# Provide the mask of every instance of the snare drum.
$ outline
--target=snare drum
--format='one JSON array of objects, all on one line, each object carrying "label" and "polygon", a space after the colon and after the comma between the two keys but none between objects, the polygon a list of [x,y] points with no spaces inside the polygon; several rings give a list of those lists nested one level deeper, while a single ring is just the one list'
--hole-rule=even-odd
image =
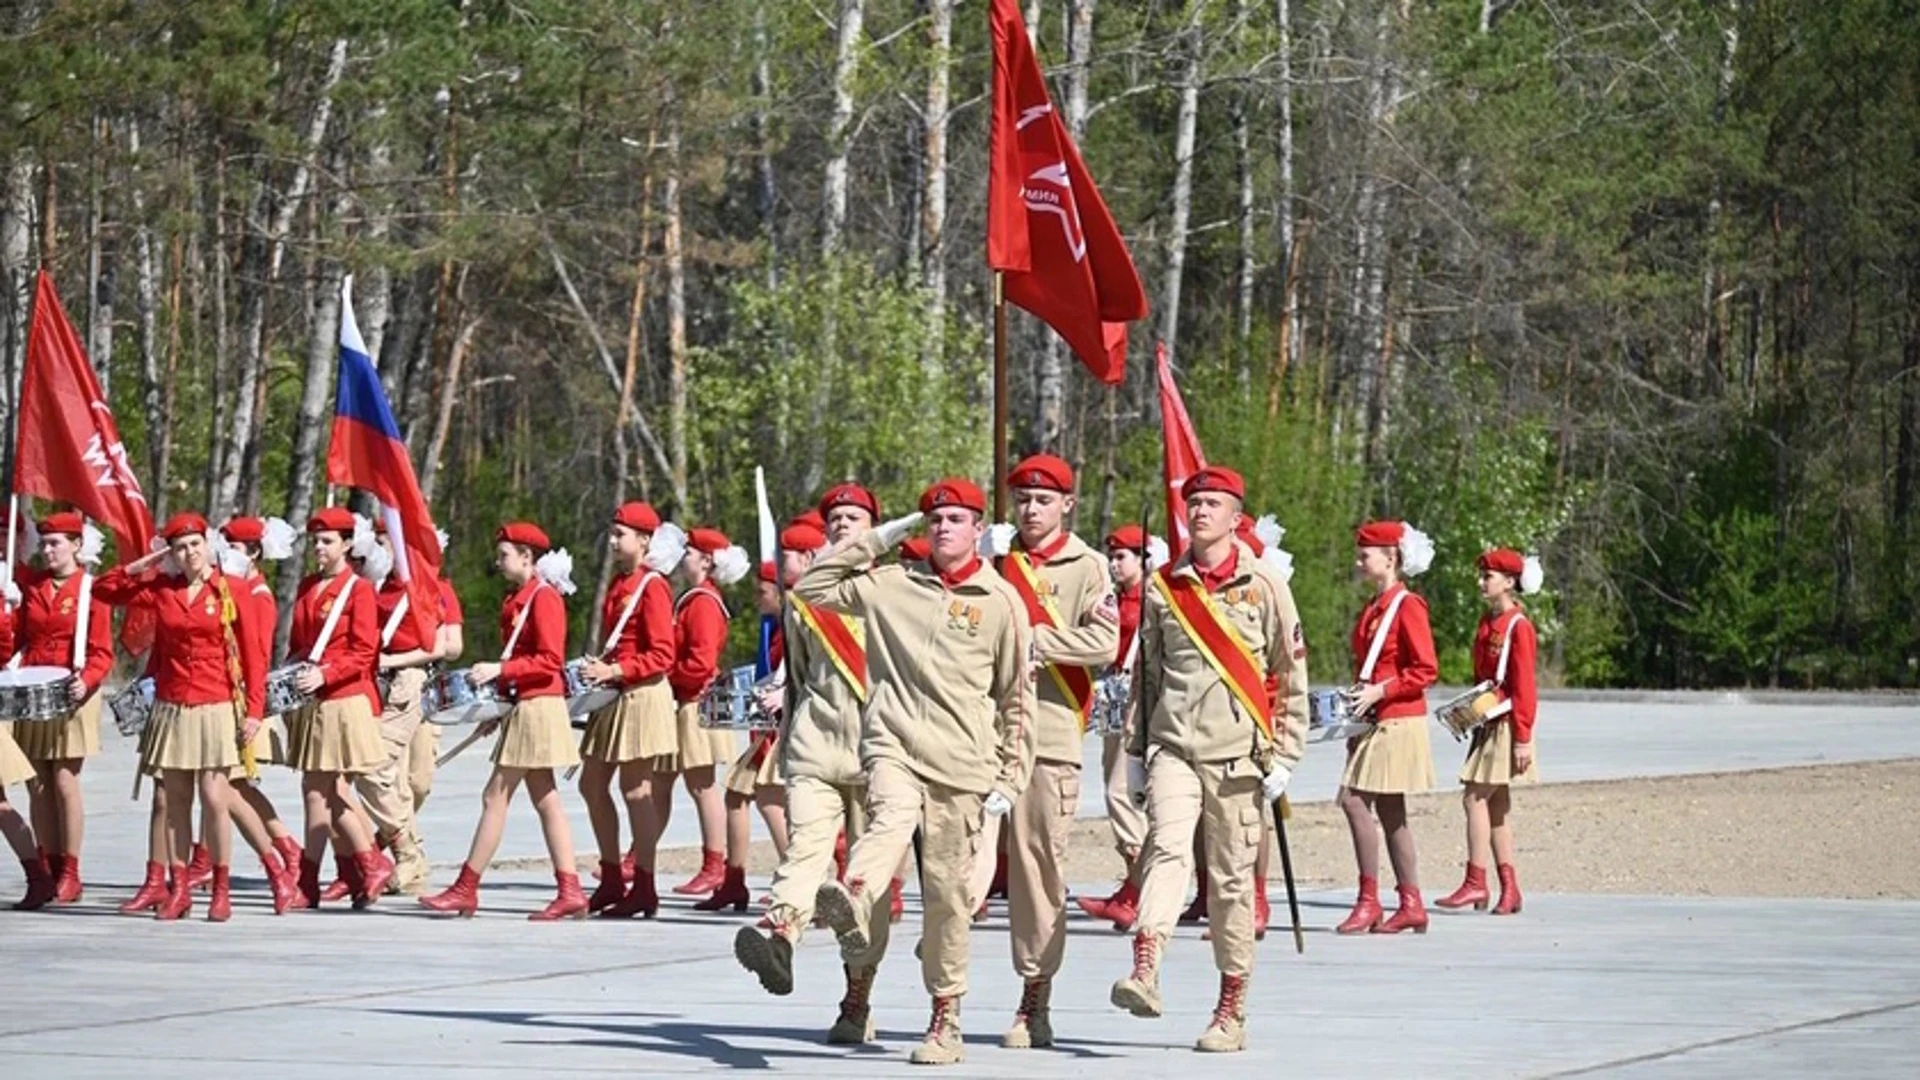
[{"label": "snare drum", "polygon": [[699,724],[703,729],[756,731],[778,729],[777,718],[765,712],[759,704],[759,689],[753,664],[733,667],[724,679],[716,680],[699,702]]},{"label": "snare drum", "polygon": [[[433,723],[445,726],[479,723],[504,717],[512,710],[512,704],[500,698],[491,684],[483,686],[474,683],[471,668],[441,672],[430,685],[427,694],[423,694],[423,714]],[[430,704],[434,710],[430,713],[425,712]]]},{"label": "snare drum", "polygon": [[1491,680],[1481,682],[1442,704],[1436,713],[1437,720],[1459,741],[1465,740],[1478,728],[1492,718],[1500,703],[1495,684]]},{"label": "snare drum", "polygon": [[1371,725],[1355,715],[1350,691],[1343,689],[1309,691],[1309,741],[1327,741],[1351,737],[1365,732]]},{"label": "snare drum", "polygon": [[575,719],[581,719],[611,704],[620,697],[620,688],[607,686],[589,680],[584,673],[584,668],[590,658],[578,658],[568,663],[564,670],[569,716]]},{"label": "snare drum", "polygon": [[135,737],[141,734],[147,727],[154,703],[155,681],[152,677],[143,677],[128,686],[107,703],[113,714],[116,726],[123,736]]},{"label": "snare drum", "polygon": [[1090,726],[1103,735],[1119,735],[1124,733],[1129,708],[1132,681],[1130,675],[1123,673],[1113,673],[1100,678],[1095,682],[1093,702],[1090,712]]},{"label": "snare drum", "polygon": [[72,692],[74,678],[71,670],[49,666],[25,666],[11,670],[0,670],[0,721],[28,722],[62,720],[74,711]]},{"label": "snare drum", "polygon": [[313,666],[303,661],[276,668],[268,676],[265,697],[265,716],[270,717],[287,715],[313,702],[313,695],[299,690],[296,684],[299,677]]}]

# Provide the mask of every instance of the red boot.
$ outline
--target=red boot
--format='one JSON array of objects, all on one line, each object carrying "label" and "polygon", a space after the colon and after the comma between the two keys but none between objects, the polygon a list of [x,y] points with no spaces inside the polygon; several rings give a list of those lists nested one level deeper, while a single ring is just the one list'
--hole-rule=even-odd
[{"label": "red boot", "polygon": [[166,898],[166,869],[160,862],[147,861],[144,881],[137,893],[117,909],[122,914],[137,914],[156,909]]},{"label": "red boot", "polygon": [[1428,926],[1428,916],[1424,908],[1421,895],[1417,887],[1401,885],[1396,888],[1399,899],[1399,906],[1395,913],[1383,923],[1372,928],[1374,933],[1393,934],[1409,929],[1419,934],[1424,934]]},{"label": "red boot", "polygon": [[702,865],[699,871],[686,882],[672,888],[672,892],[679,895],[699,895],[709,893],[719,887],[725,879],[726,867],[724,852],[707,849],[703,851]]},{"label": "red boot", "polygon": [[364,910],[377,902],[395,871],[395,863],[376,848],[354,854],[354,897],[352,906],[356,910]]},{"label": "red boot", "polygon": [[721,885],[706,898],[692,905],[695,911],[716,912],[731,906],[736,913],[745,913],[752,898],[745,881],[744,867],[726,867]]},{"label": "red boot", "polygon": [[477,889],[480,883],[480,874],[463,863],[455,883],[443,892],[430,896],[424,896],[417,899],[420,905],[436,912],[457,914],[461,917],[472,917],[478,910]]},{"label": "red boot", "polygon": [[1493,909],[1491,913],[1495,915],[1507,915],[1520,913],[1522,909],[1522,897],[1517,881],[1516,871],[1512,864],[1499,864],[1496,869],[1501,889],[1500,901]]},{"label": "red boot", "polygon": [[274,839],[271,844],[287,868],[297,880],[299,868],[305,856],[300,843],[288,835]]},{"label": "red boot", "polygon": [[13,910],[24,911],[39,910],[55,899],[56,889],[53,875],[44,856],[36,855],[30,860],[22,858],[21,863],[26,875],[27,890],[23,898],[12,905]]},{"label": "red boot", "polygon": [[636,868],[633,882],[621,900],[599,912],[600,917],[611,918],[631,918],[637,915],[648,920],[657,916],[660,903],[656,888],[654,872],[651,868]]},{"label": "red boot", "polygon": [[1436,900],[1436,907],[1447,910],[1455,910],[1471,906],[1476,910],[1484,910],[1488,907],[1489,894],[1486,884],[1485,868],[1469,862],[1466,867],[1463,882],[1453,893]]},{"label": "red boot", "polygon": [[[630,849],[616,865],[602,860],[593,872],[594,880],[601,882],[615,880],[621,884],[623,893],[633,880],[636,868],[636,860]],[[614,865],[618,866],[618,877],[612,876],[610,870]]]},{"label": "red boot", "polygon": [[291,907],[298,892],[298,872],[282,862],[276,854],[263,855],[261,860],[272,897],[274,914],[282,915]]},{"label": "red boot", "polygon": [[597,874],[599,883],[589,898],[588,909],[590,913],[597,913],[618,903],[624,898],[628,891],[624,883],[625,873],[621,863],[601,860]]},{"label": "red boot", "polygon": [[317,909],[321,901],[323,894],[319,884],[319,865],[317,861],[303,858],[298,865],[296,881],[296,894],[288,910]]},{"label": "red boot", "polygon": [[188,887],[195,892],[207,889],[212,877],[212,867],[209,850],[204,844],[194,843],[191,848],[190,860],[187,865]]},{"label": "red boot", "polygon": [[1207,920],[1208,914],[1207,889],[1205,880],[1202,879],[1198,894],[1188,908],[1181,913],[1178,919],[1179,925],[1193,925]]},{"label": "red boot", "polygon": [[1111,922],[1116,930],[1125,933],[1133,929],[1138,917],[1139,892],[1136,885],[1130,877],[1114,895],[1106,905],[1105,918]]},{"label": "red boot", "polygon": [[903,920],[904,914],[903,879],[893,878],[890,884],[890,923],[897,924]]},{"label": "red boot", "polygon": [[1264,941],[1271,916],[1267,880],[1255,877],[1254,930],[1256,941]]},{"label": "red boot", "polygon": [[166,899],[156,910],[155,916],[157,920],[168,921],[178,920],[189,914],[192,908],[192,892],[190,884],[190,874],[187,864],[174,864],[171,869],[171,886]]},{"label": "red boot", "polygon": [[1358,894],[1354,906],[1347,918],[1336,927],[1336,933],[1345,935],[1369,932],[1381,923],[1383,913],[1378,901],[1378,883],[1376,878],[1362,875],[1359,880]]},{"label": "red boot", "polygon": [[[529,916],[528,921],[557,921],[564,918],[585,919],[588,909],[587,897],[581,889],[578,874],[556,871],[557,895],[544,909]],[[745,895],[743,878],[741,884],[742,895]]]},{"label": "red boot", "polygon": [[213,866],[211,873],[211,896],[207,918],[209,922],[222,923],[231,919],[230,872],[228,866]]},{"label": "red boot", "polygon": [[83,896],[83,887],[80,875],[78,857],[71,854],[66,854],[61,857],[61,863],[58,872],[54,874],[56,891],[54,902],[60,905],[72,904],[81,900]]},{"label": "red boot", "polygon": [[315,906],[320,902],[335,902],[346,898],[354,892],[352,881],[352,859],[348,856],[336,851],[334,857],[336,868],[336,877],[320,894]]}]

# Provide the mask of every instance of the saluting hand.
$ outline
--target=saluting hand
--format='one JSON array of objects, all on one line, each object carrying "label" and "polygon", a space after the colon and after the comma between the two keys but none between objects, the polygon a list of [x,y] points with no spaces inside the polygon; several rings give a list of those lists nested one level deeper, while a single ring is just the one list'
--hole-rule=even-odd
[{"label": "saluting hand", "polygon": [[887,548],[895,547],[903,541],[923,518],[921,513],[916,512],[888,521],[878,526],[875,530]]},{"label": "saluting hand", "polygon": [[137,575],[160,564],[170,552],[171,548],[163,547],[127,564],[124,568],[125,572],[130,575]]}]

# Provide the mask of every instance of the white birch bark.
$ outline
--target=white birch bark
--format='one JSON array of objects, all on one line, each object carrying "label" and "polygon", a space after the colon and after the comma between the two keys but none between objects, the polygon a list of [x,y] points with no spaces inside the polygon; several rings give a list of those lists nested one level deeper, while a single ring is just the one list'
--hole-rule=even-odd
[{"label": "white birch bark", "polygon": [[947,149],[953,11],[955,0],[922,0],[928,22],[929,70],[924,104],[923,187],[919,222],[922,281],[927,303],[927,327],[922,356],[923,366],[930,377],[938,374],[943,364],[947,281],[944,245],[944,229],[947,211],[948,156]]}]

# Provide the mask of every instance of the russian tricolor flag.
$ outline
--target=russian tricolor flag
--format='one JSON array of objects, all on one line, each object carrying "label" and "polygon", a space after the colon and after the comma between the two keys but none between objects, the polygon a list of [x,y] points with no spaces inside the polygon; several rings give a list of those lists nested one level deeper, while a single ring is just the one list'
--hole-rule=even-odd
[{"label": "russian tricolor flag", "polygon": [[383,388],[360,333],[351,300],[352,277],[342,283],[340,354],[336,406],[327,463],[329,482],[364,490],[378,499],[391,543],[395,575],[407,586],[409,611],[422,641],[430,648],[439,627],[439,580],[442,551],[432,518]]}]

